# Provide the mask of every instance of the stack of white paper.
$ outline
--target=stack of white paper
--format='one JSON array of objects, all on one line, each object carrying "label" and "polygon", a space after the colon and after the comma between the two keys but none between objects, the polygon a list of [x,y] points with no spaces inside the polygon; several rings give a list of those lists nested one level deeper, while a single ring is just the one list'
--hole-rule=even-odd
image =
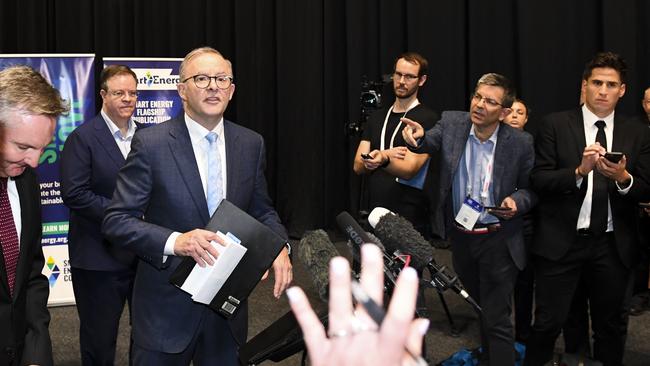
[{"label": "stack of white paper", "polygon": [[215,295],[216,295],[247,251],[247,248],[241,245],[239,239],[231,233],[223,234],[221,231],[216,233],[227,243],[223,246],[213,241],[211,243],[215,249],[220,253],[212,266],[208,265],[200,267],[197,263],[181,287],[181,289],[191,294],[194,301],[205,304],[210,304]]}]

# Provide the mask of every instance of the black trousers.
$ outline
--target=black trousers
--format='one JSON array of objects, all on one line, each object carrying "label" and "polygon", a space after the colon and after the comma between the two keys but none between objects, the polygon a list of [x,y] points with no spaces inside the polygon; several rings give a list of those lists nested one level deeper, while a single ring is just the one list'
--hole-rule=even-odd
[{"label": "black trousers", "polygon": [[482,362],[486,360],[494,366],[514,365],[515,361],[513,326],[511,318],[512,306],[512,296],[517,275],[519,271],[512,259],[505,240],[509,234],[503,231],[478,235],[465,233],[452,228],[450,235],[454,269],[468,292],[479,304],[483,310],[481,320],[481,337],[484,354],[481,358]]},{"label": "black trousers", "polygon": [[[516,280],[514,292],[515,337],[515,340],[520,343],[526,344],[532,330],[533,301],[534,295],[534,272],[532,264],[529,262],[523,270],[519,271]],[[524,235],[524,240],[527,247],[531,247],[532,235]]]},{"label": "black trousers", "polygon": [[135,269],[119,271],[95,271],[71,267],[73,278],[73,287],[80,323],[80,331],[79,335],[82,365],[114,365],[116,342],[119,323],[125,304],[128,300],[130,307]]},{"label": "black trousers", "polygon": [[604,366],[617,366],[622,364],[627,324],[627,314],[624,307],[625,297],[629,296],[628,285],[631,280],[632,271],[623,265],[617,251],[614,235],[610,233],[578,238],[567,254],[562,259],[555,261],[536,256],[533,260],[536,280],[536,307],[533,333],[527,345],[525,365],[530,366],[542,365],[552,358],[555,341],[566,320],[577,287],[582,277],[589,302],[594,340],[594,358],[602,362]]}]

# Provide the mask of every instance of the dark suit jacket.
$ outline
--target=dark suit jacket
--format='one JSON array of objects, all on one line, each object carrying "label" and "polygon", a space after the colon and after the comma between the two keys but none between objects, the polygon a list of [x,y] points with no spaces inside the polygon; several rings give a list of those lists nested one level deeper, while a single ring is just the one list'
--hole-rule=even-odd
[{"label": "dark suit jacket", "polygon": [[48,331],[48,326],[50,318],[47,306],[49,291],[49,284],[47,278],[41,273],[44,265],[44,258],[41,245],[42,224],[41,219],[40,193],[36,174],[31,168],[27,168],[23,174],[15,178],[20,201],[22,228],[20,238],[20,255],[18,263],[13,299],[10,295],[5,266],[4,257],[0,246],[0,329],[0,365],[8,365],[12,358],[20,360],[19,365],[31,364],[53,365],[51,343]]},{"label": "dark suit jacket", "polygon": [[[518,268],[524,269],[526,261],[526,255],[522,230],[523,224],[522,215],[530,210],[536,201],[536,196],[529,188],[529,175],[534,163],[534,153],[532,137],[528,134],[501,123],[498,133],[495,151],[493,174],[493,196],[495,204],[499,205],[506,197],[511,196],[517,204],[518,213],[514,218],[501,222],[503,229],[509,232],[507,244],[513,259]],[[471,129],[472,123],[468,112],[452,111],[447,111],[442,113],[442,118],[432,129],[428,130],[419,147],[412,150],[417,153],[440,151],[440,173],[439,177],[440,187],[438,194],[435,225],[437,230],[444,226],[446,230],[451,230],[456,214],[453,210],[452,193],[453,177],[457,170]]]},{"label": "dark suit jacket", "polygon": [[113,194],[118,173],[125,161],[102,115],[98,115],[76,128],[68,137],[61,155],[61,193],[64,203],[70,210],[68,245],[71,266],[78,268],[90,270],[113,271],[128,269],[134,263],[135,255],[128,250],[111,245],[101,234],[101,224]]},{"label": "dark suit jacket", "polygon": [[[580,209],[586,193],[588,179],[584,178],[582,186],[577,188],[574,171],[580,164],[586,143],[581,108],[545,116],[536,139],[536,162],[532,175],[532,185],[542,199],[535,213],[535,237],[532,252],[554,261],[565,255],[576,238],[576,227]],[[635,261],[637,244],[636,223],[637,203],[650,201],[650,129],[642,124],[627,120],[616,114],[614,120],[613,140],[611,144],[611,151],[623,152],[627,159],[627,170],[634,178],[633,185],[627,195],[619,194],[614,181],[610,181],[608,188],[613,220],[614,232],[619,254],[624,265],[630,267]]]},{"label": "dark suit jacket", "polygon": [[[145,348],[163,352],[180,352],[186,348],[195,332],[204,311],[212,311],[207,306],[192,302],[190,295],[169,284],[169,277],[181,261],[181,257],[170,256],[163,264],[163,251],[166,240],[173,231],[184,232],[204,227],[210,219],[200,177],[189,134],[183,117],[179,117],[138,132],[132,142],[132,149],[125,165],[119,174],[115,193],[104,220],[103,231],[111,242],[134,251],[140,259],[135,280],[133,299],[133,336],[136,343]],[[226,144],[227,188],[226,198],[285,238],[286,234],[268,196],[264,173],[265,165],[265,152],[263,139],[259,134],[228,121],[224,121],[224,131]],[[245,342],[247,329],[247,310],[245,306],[230,321],[230,328],[239,344]]]}]

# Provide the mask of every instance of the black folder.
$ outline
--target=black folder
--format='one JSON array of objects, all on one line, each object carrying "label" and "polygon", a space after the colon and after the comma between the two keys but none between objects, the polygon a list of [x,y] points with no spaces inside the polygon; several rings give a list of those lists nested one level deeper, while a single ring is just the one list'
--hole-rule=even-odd
[{"label": "black folder", "polygon": [[[223,199],[207,225],[204,229],[215,232],[220,231],[224,233],[230,232],[241,240],[241,245],[247,248],[246,253],[208,306],[227,318],[232,317],[240,307],[241,303],[248,297],[260,280],[265,271],[270,268],[274,260],[283,248],[286,242],[282,237],[230,202]],[[170,278],[170,282],[178,287],[182,286],[196,264],[195,260],[191,257],[185,257]]]}]

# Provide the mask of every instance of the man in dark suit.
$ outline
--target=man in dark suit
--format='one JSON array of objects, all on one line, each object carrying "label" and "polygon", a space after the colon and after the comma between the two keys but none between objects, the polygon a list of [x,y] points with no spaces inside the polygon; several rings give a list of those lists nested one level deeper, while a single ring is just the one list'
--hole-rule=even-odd
[{"label": "man in dark suit", "polygon": [[[532,249],[536,281],[536,304],[535,323],[526,354],[526,365],[541,365],[551,359],[556,338],[567,316],[574,293],[582,278],[589,300],[594,342],[594,357],[606,366],[622,364],[627,323],[627,315],[624,309],[626,295],[639,245],[636,226],[637,202],[647,201],[650,196],[650,133],[646,126],[619,117],[614,111],[618,101],[625,93],[626,64],[619,55],[607,52],[598,54],[586,65],[582,81],[585,103],[580,109],[552,114],[544,118],[536,140],[536,163],[532,175],[532,185],[542,199],[536,213],[536,235]],[[623,157],[604,156],[609,152],[623,152]]]},{"label": "man in dark suit", "polygon": [[[220,53],[209,47],[192,50],[181,64],[178,91],[183,101],[185,114],[169,121],[142,130],[135,135],[127,162],[119,174],[113,199],[106,213],[103,225],[104,233],[111,242],[134,251],[139,258],[133,294],[133,362],[137,365],[187,365],[192,361],[196,364],[237,365],[237,349],[247,338],[247,309],[246,304],[228,321],[206,306],[192,301],[189,295],[169,283],[169,277],[185,256],[192,256],[200,266],[213,263],[218,254],[209,241],[222,242],[215,233],[203,230],[221,198],[226,198],[282,236],[286,234],[268,196],[264,174],[265,154],[263,139],[259,134],[223,119],[223,114],[234,92],[232,66]],[[291,266],[287,249],[283,249],[273,264],[275,279],[274,296],[279,297],[291,280]]]},{"label": "man in dark suit", "polygon": [[41,273],[44,265],[44,260],[41,244],[42,227],[39,183],[35,172],[41,153],[52,140],[57,117],[69,109],[58,93],[39,73],[27,66],[13,66],[0,71],[0,286],[0,365],[52,365],[53,361],[48,326],[50,318],[47,306],[49,287],[47,278]]},{"label": "man in dark suit", "polygon": [[[526,260],[523,236],[523,216],[533,205],[536,197],[528,188],[529,175],[533,165],[534,156],[532,137],[502,122],[510,112],[515,96],[509,81],[502,75],[491,73],[481,76],[471,100],[470,112],[444,112],[440,121],[431,129],[425,132],[420,124],[405,118],[401,120],[408,126],[403,129],[403,137],[414,152],[422,154],[418,159],[391,161],[384,155],[381,160],[388,172],[407,177],[414,173],[428,153],[439,152],[440,160],[437,226],[445,228],[450,238],[454,267],[470,294],[482,305],[481,328],[483,351],[481,361],[494,365],[512,365],[515,361],[513,327],[510,319],[512,294],[518,271],[524,268]],[[489,209],[497,205],[503,209]],[[373,152],[373,156],[382,155]]]},{"label": "man in dark suit", "polygon": [[82,365],[113,365],[119,321],[126,301],[130,303],[136,264],[135,255],[128,250],[111,245],[101,234],[101,224],[107,207],[113,194],[118,173],[130,150],[131,141],[137,127],[131,117],[135,109],[137,97],[137,76],[129,67],[111,64],[102,70],[100,82],[100,94],[103,100],[101,113],[75,129],[66,140],[61,159],[61,192],[64,203],[70,210],[68,241],[74,293],[80,322],[79,337]]}]

